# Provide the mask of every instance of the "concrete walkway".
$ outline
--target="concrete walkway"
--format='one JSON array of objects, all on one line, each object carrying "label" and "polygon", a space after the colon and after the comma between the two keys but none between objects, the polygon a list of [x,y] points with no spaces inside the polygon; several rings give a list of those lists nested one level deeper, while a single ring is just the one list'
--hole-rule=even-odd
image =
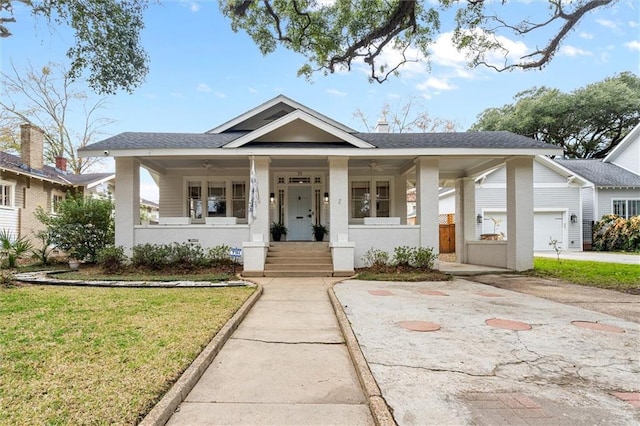
[{"label": "concrete walkway", "polygon": [[215,358],[212,363],[170,419],[167,425],[204,425],[215,424],[238,425],[298,425],[302,424],[343,425],[373,425],[373,419],[338,325],[327,291],[333,282],[331,278],[259,278],[254,280],[263,287],[263,294]]}]

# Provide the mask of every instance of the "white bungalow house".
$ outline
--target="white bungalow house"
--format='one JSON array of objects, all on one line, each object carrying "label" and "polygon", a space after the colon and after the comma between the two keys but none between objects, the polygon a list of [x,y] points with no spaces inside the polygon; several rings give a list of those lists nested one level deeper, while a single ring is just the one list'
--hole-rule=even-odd
[{"label": "white bungalow house", "polygon": [[[535,157],[533,168],[534,193],[534,251],[554,250],[549,241],[554,239],[562,250],[574,250],[591,249],[591,223],[608,214],[614,214],[627,218],[640,214],[640,125],[634,128],[605,159],[550,159],[544,156]],[[506,215],[506,168],[502,165],[477,177],[476,182],[477,235],[497,233],[506,238],[508,221]],[[441,192],[439,207],[441,215],[455,212],[455,189]]]},{"label": "white bungalow house", "polygon": [[[502,267],[517,271],[531,269],[533,262],[533,164],[536,155],[560,155],[559,148],[507,132],[490,132],[395,134],[387,133],[383,122],[376,133],[360,133],[291,99],[280,95],[204,133],[123,133],[78,150],[81,156],[113,156],[116,164],[116,244],[129,249],[140,243],[195,242],[207,247],[223,244],[243,248],[244,275],[263,275],[270,246],[270,224],[281,221],[288,229],[287,241],[312,241],[311,224],[325,224],[330,230],[326,242],[330,249],[334,275],[347,275],[363,264],[363,254],[373,247],[390,252],[397,246],[431,247],[438,252],[438,193],[441,186],[454,185],[456,189],[456,243],[459,262]],[[503,164],[506,172],[506,212],[509,236],[507,241],[479,241],[476,230],[475,178]],[[139,225],[139,167],[148,169],[159,186],[159,225]],[[406,188],[416,185],[416,221],[414,225],[407,224]],[[257,189],[259,201],[250,200],[253,188]],[[252,163],[255,168],[255,179],[250,179]]]}]

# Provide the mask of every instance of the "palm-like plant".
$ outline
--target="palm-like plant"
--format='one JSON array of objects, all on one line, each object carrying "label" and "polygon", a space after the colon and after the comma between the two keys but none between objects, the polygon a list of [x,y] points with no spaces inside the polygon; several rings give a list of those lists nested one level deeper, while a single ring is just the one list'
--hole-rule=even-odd
[{"label": "palm-like plant", "polygon": [[30,242],[24,237],[15,237],[12,232],[5,229],[0,230],[0,254],[2,257],[3,265],[6,258],[7,268],[15,268],[17,265],[17,261],[22,255],[31,250],[32,246]]}]

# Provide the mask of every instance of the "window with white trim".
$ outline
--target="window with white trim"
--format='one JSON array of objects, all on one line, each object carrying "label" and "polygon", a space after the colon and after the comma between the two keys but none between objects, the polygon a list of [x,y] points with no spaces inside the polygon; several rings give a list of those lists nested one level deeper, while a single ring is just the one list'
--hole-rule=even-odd
[{"label": "window with white trim", "polygon": [[640,215],[640,199],[613,199],[612,202],[612,212],[616,215],[626,219],[636,216]]},{"label": "window with white trim", "polygon": [[62,191],[53,191],[51,193],[51,211],[54,215],[55,214],[59,213],[60,203],[65,199],[65,195]]},{"label": "window with white trim", "polygon": [[[351,197],[351,210],[350,214],[352,219],[362,219],[366,217],[390,217],[391,211],[391,194],[390,196],[391,181],[387,179],[373,179],[372,181],[366,180],[354,180],[350,182]],[[372,193],[371,188],[375,188],[375,192]]]},{"label": "window with white trim", "polygon": [[196,219],[196,222],[203,222],[205,217],[235,217],[239,219],[247,219],[247,184],[246,180],[226,180],[212,181],[196,178],[189,178],[186,183],[186,195],[187,215],[192,219]]},{"label": "window with white trim", "polygon": [[0,180],[0,207],[6,207],[10,208],[14,207],[14,199],[15,189],[16,183],[14,182]]}]

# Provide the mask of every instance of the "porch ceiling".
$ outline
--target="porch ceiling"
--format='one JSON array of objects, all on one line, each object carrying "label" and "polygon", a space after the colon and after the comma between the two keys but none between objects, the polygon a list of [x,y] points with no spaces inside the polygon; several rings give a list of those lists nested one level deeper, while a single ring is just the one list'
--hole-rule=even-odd
[{"label": "porch ceiling", "polygon": [[[143,157],[139,158],[143,167],[161,174],[171,170],[199,169],[206,170],[230,170],[247,171],[249,166],[249,156],[239,156],[212,157],[202,156],[171,156]],[[475,177],[503,163],[509,156],[476,156],[439,156],[440,172],[440,178],[443,184],[460,177]],[[350,158],[349,167],[352,172],[360,174],[365,173],[371,173],[377,175],[406,175],[410,179],[415,173],[414,161],[416,156],[387,156],[381,157],[370,156]],[[281,156],[271,156],[270,168],[283,170],[316,169],[328,169],[328,155],[315,157]]]}]

